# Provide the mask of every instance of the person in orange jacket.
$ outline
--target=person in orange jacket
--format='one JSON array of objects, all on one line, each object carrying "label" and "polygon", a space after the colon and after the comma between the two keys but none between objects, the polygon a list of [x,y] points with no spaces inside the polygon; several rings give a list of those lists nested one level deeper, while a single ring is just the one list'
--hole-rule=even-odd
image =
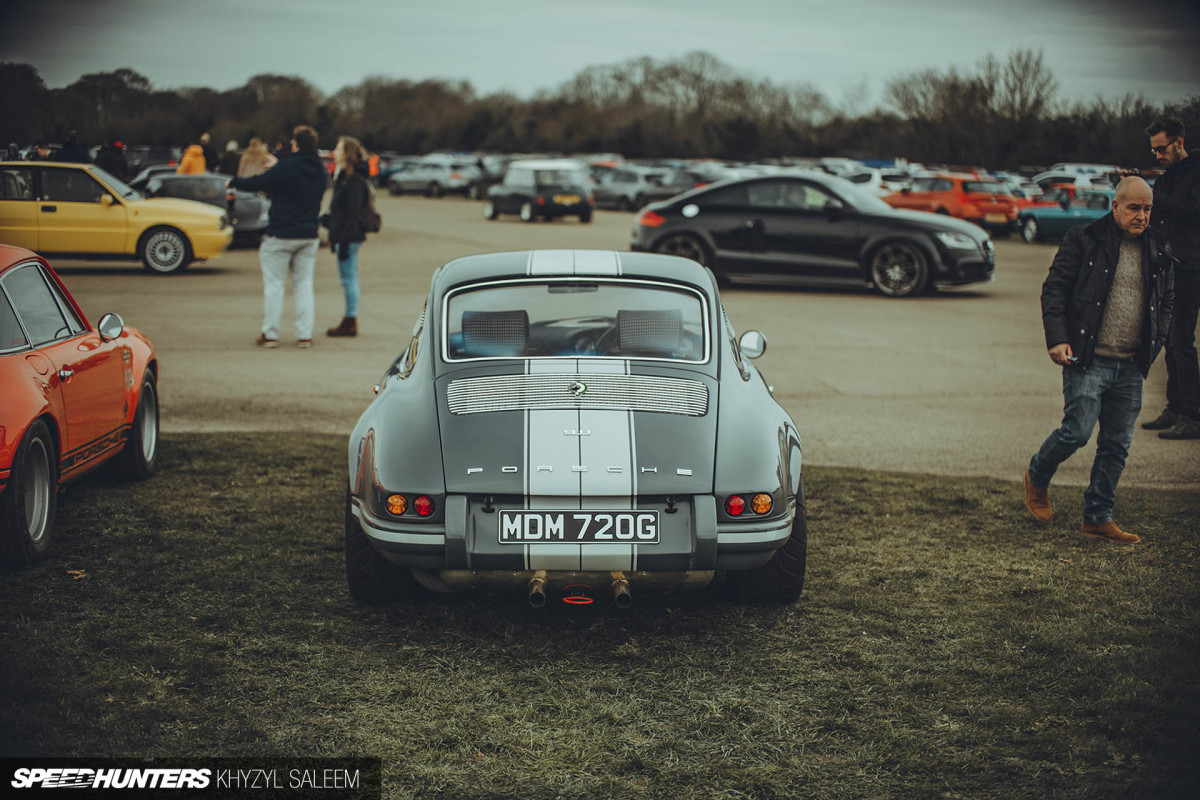
[{"label": "person in orange jacket", "polygon": [[192,144],[187,147],[182,156],[176,171],[181,174],[203,174],[206,170],[206,162],[203,149],[199,144]]}]

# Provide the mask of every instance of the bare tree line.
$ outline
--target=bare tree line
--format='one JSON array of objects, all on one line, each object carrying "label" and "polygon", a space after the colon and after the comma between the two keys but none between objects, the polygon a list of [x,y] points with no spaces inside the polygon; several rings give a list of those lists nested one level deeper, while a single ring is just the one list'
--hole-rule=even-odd
[{"label": "bare tree line", "polygon": [[76,129],[83,141],[114,139],[147,144],[183,144],[207,129],[216,141],[282,138],[295,124],[313,123],[327,147],[341,134],[357,135],[369,148],[419,153],[441,150],[512,152],[617,152],[629,157],[709,157],[742,160],[792,156],[844,155],[865,158],[905,157],[917,161],[1007,168],[1058,161],[1095,161],[1136,165],[1149,163],[1142,129],[1163,113],[1179,116],[1195,131],[1200,123],[1200,94],[1161,107],[1132,94],[1116,100],[1068,103],[1058,99],[1058,84],[1039,51],[1017,49],[1001,60],[990,53],[971,69],[928,69],[900,75],[884,84],[885,107],[862,114],[862,97],[836,104],[810,84],[782,84],[743,75],[707,52],[696,52],[668,61],[643,57],[584,69],[560,86],[525,99],[501,92],[480,97],[466,81],[392,79],[373,75],[328,97],[300,77],[265,74],[253,77],[242,87],[220,92],[206,87],[156,91],[145,77],[130,69],[84,75],[67,87],[49,90],[32,64],[0,63],[0,139],[24,144],[37,139],[59,140],[67,129]]}]

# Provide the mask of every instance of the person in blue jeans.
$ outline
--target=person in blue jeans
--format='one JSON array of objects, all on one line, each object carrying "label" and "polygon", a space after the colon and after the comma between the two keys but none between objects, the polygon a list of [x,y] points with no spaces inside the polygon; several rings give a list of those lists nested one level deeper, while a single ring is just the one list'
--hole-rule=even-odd
[{"label": "person in blue jeans", "polygon": [[1042,315],[1049,358],[1063,370],[1064,417],[1061,426],[1049,435],[1031,461],[1024,477],[1026,506],[1037,521],[1047,523],[1053,518],[1047,489],[1059,465],[1085,445],[1098,424],[1097,449],[1084,499],[1082,535],[1133,545],[1140,540],[1136,534],[1125,532],[1113,520],[1115,489],[1123,471],[1142,402],[1143,381],[1168,336],[1173,306],[1174,257],[1166,240],[1149,226],[1154,192],[1142,178],[1124,177],[1116,189],[1112,212],[1101,219],[1069,230],[1053,261],[1041,292]]},{"label": "person in blue jeans", "polygon": [[344,290],[345,314],[338,325],[327,330],[327,335],[333,337],[353,337],[357,335],[357,321],[360,292],[357,268],[357,255],[365,237],[363,215],[370,202],[371,187],[368,183],[366,153],[357,139],[347,136],[341,136],[333,152],[337,170],[327,221],[329,229],[329,243],[336,255],[340,281]]}]

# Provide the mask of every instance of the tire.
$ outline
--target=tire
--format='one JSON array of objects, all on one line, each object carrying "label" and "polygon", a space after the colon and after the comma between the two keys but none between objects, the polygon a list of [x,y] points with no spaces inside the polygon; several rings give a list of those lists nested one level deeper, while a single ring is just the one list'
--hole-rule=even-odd
[{"label": "tire", "polygon": [[627,212],[635,210],[635,203],[628,198],[623,196],[621,196],[617,204],[618,210]]},{"label": "tire", "polygon": [[592,222],[592,210],[588,209],[587,211],[582,212],[579,216],[579,222],[586,224]]},{"label": "tire", "polygon": [[410,570],[399,567],[387,561],[372,548],[357,519],[352,512],[349,492],[347,492],[345,525],[346,571],[349,593],[357,601],[370,604],[384,603],[412,596],[421,589]]},{"label": "tire", "polygon": [[684,233],[670,234],[655,244],[655,252],[687,258],[702,265],[711,267],[712,258],[705,244],[693,235]]},{"label": "tire", "polygon": [[151,370],[147,369],[144,376],[141,391],[139,395],[129,437],[123,450],[118,454],[115,465],[120,473],[134,480],[144,480],[155,474],[157,463],[159,432],[159,407],[155,376]]},{"label": "tire", "polygon": [[484,201],[483,212],[484,217],[489,220],[494,220],[498,218],[499,214],[494,201],[490,199]]},{"label": "tire", "polygon": [[644,195],[640,194],[634,198],[633,204],[634,208],[630,210],[638,210],[644,207],[648,202]]},{"label": "tire", "polygon": [[444,193],[442,187],[438,182],[430,182],[426,188],[425,193],[427,197],[436,198],[441,198]]},{"label": "tire", "polygon": [[806,516],[803,483],[802,478],[796,497],[796,513],[789,538],[782,547],[775,551],[770,560],[762,566],[751,570],[732,572],[727,574],[739,601],[757,603],[792,603],[799,598],[803,590],[806,566],[807,535]]},{"label": "tire", "polygon": [[1020,233],[1024,242],[1031,244],[1036,243],[1038,238],[1039,230],[1036,219],[1032,217],[1027,217],[1021,224]]},{"label": "tire", "polygon": [[45,423],[39,420],[30,427],[17,449],[8,485],[0,496],[0,560],[10,565],[30,565],[42,559],[50,548],[57,501],[57,451],[52,437]]},{"label": "tire", "polygon": [[536,221],[537,217],[532,204],[528,202],[523,202],[520,208],[520,219],[525,222],[532,222]]},{"label": "tire", "polygon": [[482,199],[482,193],[480,187],[475,183],[471,183],[468,187],[467,195],[469,199],[478,201],[478,200]]},{"label": "tire", "polygon": [[881,294],[891,297],[907,297],[922,293],[929,281],[929,271],[928,262],[925,256],[916,245],[906,242],[890,242],[882,245],[871,255],[869,265],[869,278]]},{"label": "tire", "polygon": [[176,229],[167,227],[156,227],[148,231],[142,238],[139,255],[146,270],[162,274],[168,274],[180,271],[189,265],[193,259],[190,245],[186,236]]},{"label": "tire", "polygon": [[388,182],[388,189],[389,193],[393,196],[399,196],[403,194],[403,187],[397,182]]}]

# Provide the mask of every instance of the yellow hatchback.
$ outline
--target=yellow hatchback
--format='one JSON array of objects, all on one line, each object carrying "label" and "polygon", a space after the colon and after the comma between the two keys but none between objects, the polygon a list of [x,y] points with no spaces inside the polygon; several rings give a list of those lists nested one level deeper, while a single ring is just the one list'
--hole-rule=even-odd
[{"label": "yellow hatchback", "polygon": [[147,270],[162,273],[178,272],[194,261],[216,257],[228,247],[234,234],[226,213],[208,204],[173,198],[147,198],[104,170],[88,163],[0,162],[0,243],[23,247],[47,255],[93,258],[139,258]]}]

